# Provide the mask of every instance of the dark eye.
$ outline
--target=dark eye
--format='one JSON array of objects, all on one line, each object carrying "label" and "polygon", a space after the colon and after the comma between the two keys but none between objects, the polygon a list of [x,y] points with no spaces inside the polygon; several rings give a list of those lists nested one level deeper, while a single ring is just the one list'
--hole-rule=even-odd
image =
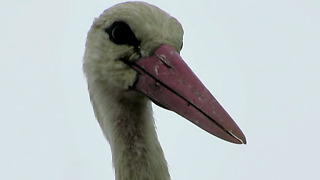
[{"label": "dark eye", "polygon": [[115,21],[111,26],[106,29],[105,30],[106,33],[108,33],[110,40],[119,45],[127,45],[138,46],[140,45],[140,41],[136,38],[135,34],[134,34],[129,26],[129,25],[124,22],[120,21]]}]

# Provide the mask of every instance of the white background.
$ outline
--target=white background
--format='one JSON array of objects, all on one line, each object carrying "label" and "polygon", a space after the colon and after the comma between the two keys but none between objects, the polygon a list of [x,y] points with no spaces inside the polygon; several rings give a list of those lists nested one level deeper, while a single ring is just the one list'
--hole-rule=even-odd
[{"label": "white background", "polygon": [[[319,142],[320,110],[320,0],[282,0],[256,1],[252,0],[218,1],[157,0],[148,2],[156,5],[178,19],[183,25],[185,32],[182,56],[203,82],[240,126],[248,140],[248,145],[235,145],[221,140],[208,134],[174,113],[154,106],[159,138],[165,153],[173,180],[210,180],[217,179],[230,180],[319,179],[320,146]],[[95,0],[13,1],[0,1],[0,129],[0,179],[7,180],[110,180],[114,179],[110,149],[95,119],[89,99],[85,80],[81,70],[86,34],[94,18],[99,16],[101,12],[120,1]]]}]

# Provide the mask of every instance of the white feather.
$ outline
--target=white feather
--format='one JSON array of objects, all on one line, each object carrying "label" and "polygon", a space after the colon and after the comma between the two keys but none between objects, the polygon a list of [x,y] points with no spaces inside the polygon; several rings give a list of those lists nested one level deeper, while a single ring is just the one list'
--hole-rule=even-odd
[{"label": "white feather", "polygon": [[[117,5],[103,12],[101,16],[95,20],[88,34],[84,59],[83,68],[87,79],[90,96],[96,117],[111,147],[116,177],[117,180],[166,180],[170,179],[167,163],[157,137],[150,100],[142,95],[128,89],[135,81],[137,75],[135,71],[123,64],[119,59],[123,57],[129,57],[129,60],[136,61],[139,56],[146,57],[153,53],[154,50],[162,44],[167,44],[179,50],[182,44],[183,31],[181,25],[177,20],[155,6],[146,3],[138,2],[129,2]],[[110,41],[107,33],[103,30],[116,21],[124,21],[129,25],[136,36],[141,41],[140,50],[140,54],[137,54],[132,47],[124,45],[117,45]]]}]

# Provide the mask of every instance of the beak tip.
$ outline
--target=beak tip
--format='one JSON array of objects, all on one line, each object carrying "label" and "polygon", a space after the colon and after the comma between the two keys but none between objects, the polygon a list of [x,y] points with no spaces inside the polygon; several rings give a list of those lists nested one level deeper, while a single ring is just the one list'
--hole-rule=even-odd
[{"label": "beak tip", "polygon": [[247,142],[245,138],[240,140],[243,140],[241,141],[243,145],[244,143],[246,146]]},{"label": "beak tip", "polygon": [[233,137],[233,140],[231,142],[238,144],[247,144],[247,141],[245,136],[239,128],[239,131],[232,132],[230,131],[226,131],[226,133]]},{"label": "beak tip", "polygon": [[236,136],[232,134],[240,143],[238,144],[247,144],[247,142],[246,138],[243,133],[239,136]]},{"label": "beak tip", "polygon": [[244,135],[239,138],[238,136],[237,138],[240,142],[240,144],[245,144],[246,146],[247,142],[246,137]]},{"label": "beak tip", "polygon": [[247,143],[247,142],[245,138],[241,138],[235,137],[236,140],[232,141],[233,143],[238,144],[242,144],[246,145]]}]

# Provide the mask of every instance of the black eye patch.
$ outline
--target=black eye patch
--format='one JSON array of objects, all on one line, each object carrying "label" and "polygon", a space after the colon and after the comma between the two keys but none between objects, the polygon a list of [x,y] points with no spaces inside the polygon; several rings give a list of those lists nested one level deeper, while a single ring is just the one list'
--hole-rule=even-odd
[{"label": "black eye patch", "polygon": [[108,33],[110,40],[116,44],[121,45],[129,45],[137,47],[139,46],[141,42],[137,39],[135,35],[131,29],[129,25],[124,22],[120,21],[117,21],[112,24],[112,25],[105,29],[105,32]]}]

